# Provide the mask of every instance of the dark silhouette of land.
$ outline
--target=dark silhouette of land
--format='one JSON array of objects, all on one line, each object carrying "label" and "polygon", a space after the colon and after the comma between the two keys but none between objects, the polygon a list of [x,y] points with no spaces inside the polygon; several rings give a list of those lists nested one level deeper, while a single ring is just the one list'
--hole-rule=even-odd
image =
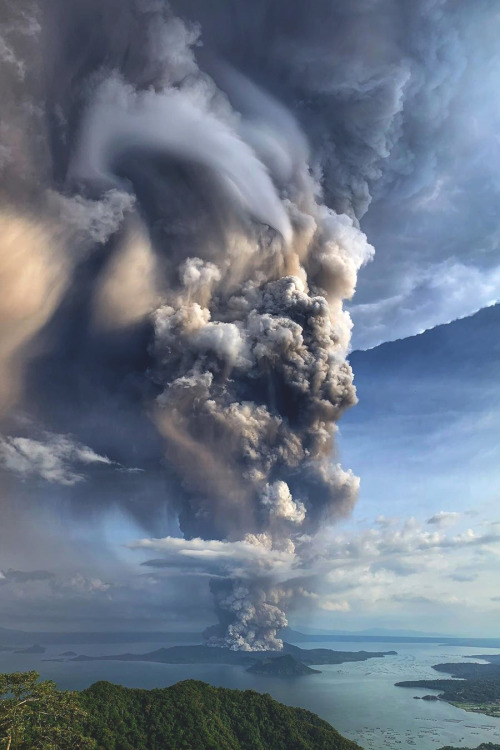
[{"label": "dark silhouette of land", "polygon": [[[70,660],[75,662],[100,661],[129,661],[156,662],[170,664],[222,664],[244,666],[250,671],[257,671],[261,674],[274,674],[278,676],[296,676],[311,674],[306,665],[322,665],[364,661],[373,658],[380,658],[397,653],[393,651],[385,652],[343,652],[326,649],[301,649],[300,647],[285,643],[282,651],[264,651],[260,652],[234,651],[229,649],[200,645],[161,648],[154,651],[142,654],[127,653],[115,655],[89,656],[82,655]],[[276,665],[271,662],[288,657],[285,661],[279,661]],[[294,674],[286,675],[287,670]]]},{"label": "dark silhouette of land", "polygon": [[255,663],[247,669],[247,672],[260,675],[287,678],[297,677],[307,675],[320,673],[320,671],[312,668],[298,661],[289,654],[279,656],[271,657]]}]

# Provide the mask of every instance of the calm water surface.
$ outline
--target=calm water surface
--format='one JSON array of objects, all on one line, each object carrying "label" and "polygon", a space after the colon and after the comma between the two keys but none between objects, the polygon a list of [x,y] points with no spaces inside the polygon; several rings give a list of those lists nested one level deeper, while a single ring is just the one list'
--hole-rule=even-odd
[{"label": "calm water surface", "polygon": [[202,665],[169,665],[140,662],[48,662],[43,659],[58,658],[62,652],[69,650],[90,655],[99,655],[128,652],[142,653],[164,646],[166,643],[135,643],[131,644],[50,646],[44,655],[0,654],[0,672],[35,669],[46,679],[52,679],[63,689],[83,689],[98,680],[107,680],[131,687],[151,688],[168,686],[185,679],[199,679],[218,686],[267,692],[283,703],[312,710],[367,750],[432,750],[448,744],[460,747],[476,747],[482,742],[500,742],[500,719],[469,713],[441,702],[426,702],[414,700],[414,695],[423,695],[431,691],[395,687],[393,683],[405,679],[439,678],[439,674],[430,669],[433,663],[460,661],[463,656],[478,653],[499,653],[495,649],[451,647],[432,644],[314,643],[300,645],[305,648],[325,647],[337,650],[359,651],[396,650],[398,655],[356,663],[321,667],[322,673],[289,681],[248,674],[241,667]]}]

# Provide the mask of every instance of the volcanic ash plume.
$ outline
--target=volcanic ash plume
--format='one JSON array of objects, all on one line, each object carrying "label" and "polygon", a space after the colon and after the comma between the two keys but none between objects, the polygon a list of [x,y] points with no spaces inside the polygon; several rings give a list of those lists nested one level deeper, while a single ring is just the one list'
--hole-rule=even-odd
[{"label": "volcanic ash plume", "polygon": [[[246,118],[224,110],[224,136],[228,146],[219,152],[209,147],[212,120],[204,121],[206,146],[210,149],[211,170],[231,183],[222,187],[219,199],[235,206],[220,243],[204,245],[198,237],[196,256],[181,257],[172,269],[173,284],[165,293],[165,302],[154,314],[154,380],[163,389],[156,401],[153,417],[166,443],[166,458],[174,465],[182,484],[176,499],[181,529],[187,538],[244,541],[261,547],[263,556],[274,549],[298,557],[297,542],[314,533],[321,522],[349,513],[357,494],[358,480],[335,464],[332,457],[336,421],[356,400],[351,370],[346,358],[351,324],[341,302],[353,294],[357,271],[373,251],[351,217],[337,214],[320,203],[321,187],[311,176],[306,159],[308,147],[294,119],[284,108],[238,74],[240,93],[248,89]],[[214,580],[212,587],[221,626],[210,631],[210,643],[238,649],[278,649],[282,645],[275,633],[287,624],[278,587],[274,586],[273,570],[260,579],[249,569],[242,578]],[[175,120],[177,110],[170,107],[168,91],[155,94],[140,112],[165,110]],[[174,149],[196,160],[205,147],[201,137],[196,144],[180,142]],[[192,102],[192,84],[174,94],[182,102]],[[247,154],[251,151],[255,165],[248,167]],[[246,174],[262,184],[253,188]]]},{"label": "volcanic ash plume", "polygon": [[[353,295],[358,270],[373,254],[357,220],[369,201],[367,182],[387,150],[391,123],[399,111],[403,75],[390,84],[380,75],[367,111],[374,123],[370,138],[346,117],[346,143],[335,151],[322,137],[327,126],[313,106],[300,117],[300,103],[326,96],[325,121],[330,119],[333,98],[345,89],[334,79],[328,94],[324,71],[331,68],[331,40],[315,43],[316,28],[298,21],[289,38],[284,16],[269,20],[265,3],[255,3],[254,37],[268,18],[277,37],[262,59],[262,44],[254,44],[255,60],[239,69],[238,54],[231,54],[224,31],[217,45],[218,23],[235,3],[215,3],[205,47],[201,26],[177,17],[165,2],[150,0],[52,0],[42,21],[40,49],[45,49],[44,142],[50,156],[39,179],[50,205],[57,205],[74,228],[83,227],[97,249],[92,252],[76,231],[60,241],[67,254],[62,302],[44,340],[44,366],[30,372],[29,383],[47,409],[48,430],[60,431],[65,417],[78,432],[74,394],[66,399],[62,380],[52,384],[65,351],[73,353],[64,366],[78,384],[87,384],[79,442],[90,445],[89,426],[125,421],[114,437],[122,455],[105,445],[102,431],[98,452],[126,464],[123,452],[140,420],[125,422],[131,412],[144,409],[161,439],[165,473],[175,478],[167,498],[149,503],[174,507],[190,553],[209,574],[219,622],[207,635],[211,644],[249,650],[280,649],[279,631],[286,623],[285,610],[293,580],[314,546],[314,536],[320,525],[348,514],[357,496],[358,480],[334,461],[336,422],[357,399],[347,358],[352,323],[342,303]],[[289,52],[304,27],[304,56],[317,54],[319,90],[314,94],[304,65]],[[351,96],[360,98],[362,88],[352,67],[340,66],[351,78]],[[326,20],[336,2],[317,4]],[[75,38],[89,39],[84,48],[74,48]],[[325,205],[325,187],[337,210]],[[185,550],[178,555],[179,570],[186,560]],[[283,66],[289,58],[292,62],[287,78]],[[197,4],[184,4],[196,14]]]}]

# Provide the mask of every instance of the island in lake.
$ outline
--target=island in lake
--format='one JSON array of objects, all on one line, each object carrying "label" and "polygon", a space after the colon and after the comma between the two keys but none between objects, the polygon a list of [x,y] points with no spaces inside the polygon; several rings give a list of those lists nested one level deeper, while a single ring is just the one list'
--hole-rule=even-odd
[{"label": "island in lake", "polygon": [[70,660],[75,662],[90,661],[131,661],[154,662],[169,664],[221,664],[242,666],[257,673],[286,677],[310,674],[316,670],[309,670],[307,665],[335,665],[350,662],[358,662],[373,658],[380,658],[390,655],[396,655],[395,651],[381,652],[369,652],[365,651],[353,652],[334,651],[330,649],[305,649],[285,643],[282,651],[267,651],[257,652],[235,651],[225,648],[197,645],[162,648],[143,654],[126,653],[115,655],[91,656],[81,655]]},{"label": "island in lake", "polygon": [[452,679],[427,679],[412,681],[403,681],[395,684],[400,687],[424,688],[440,691],[439,699],[446,701],[455,706],[471,712],[482,713],[500,719],[500,655],[488,655],[480,654],[464,658],[475,659],[482,659],[486,664],[465,662],[433,665],[433,670],[451,675]]},{"label": "island in lake", "polygon": [[289,654],[279,656],[269,657],[263,660],[257,661],[245,671],[253,674],[257,674],[267,676],[284,677],[288,678],[321,673],[320,671],[312,668],[297,660]]}]

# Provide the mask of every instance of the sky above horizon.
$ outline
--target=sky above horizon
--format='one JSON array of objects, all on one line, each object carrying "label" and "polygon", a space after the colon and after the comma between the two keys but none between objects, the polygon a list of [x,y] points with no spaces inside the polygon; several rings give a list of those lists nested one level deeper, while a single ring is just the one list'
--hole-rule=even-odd
[{"label": "sky above horizon", "polygon": [[[340,422],[339,457],[361,477],[360,498],[352,516],[328,531],[322,541],[328,561],[314,599],[309,598],[290,618],[291,625],[305,625],[312,628],[358,630],[375,627],[427,631],[466,636],[497,636],[500,607],[496,580],[500,551],[500,468],[498,434],[500,423],[500,397],[497,386],[500,352],[497,333],[500,322],[499,306],[418,336],[351,355],[360,402]],[[144,536],[142,528],[116,508],[103,517],[81,518],[78,524],[63,513],[44,513],[41,507],[25,525],[22,544],[17,536],[3,542],[0,552],[1,567],[2,625],[30,629],[203,629],[210,607],[205,575],[178,574],[141,564],[155,557],[150,551],[128,547]],[[58,491],[60,485],[38,478],[33,488],[37,493]],[[39,537],[40,524],[51,529],[53,543]],[[167,533],[179,535],[172,517]],[[24,486],[31,481],[19,471]],[[65,472],[75,470],[62,461]]]},{"label": "sky above horizon", "polygon": [[[40,16],[31,0],[23,0],[0,15],[0,85],[7,99],[0,131],[0,278],[7,292],[0,304],[0,626],[35,630],[202,629],[217,620],[251,630],[260,616],[265,637],[272,637],[286,611],[290,624],[333,630],[377,627],[472,636],[499,636],[500,496],[500,200],[499,12],[492,0],[419,0],[407,7],[392,0],[320,1],[314,18],[303,2],[256,0],[253,7],[231,0],[231,31],[228,35],[228,6],[221,2],[128,0],[124,3],[71,0]],[[81,61],[71,30],[82,24],[93,41]],[[359,404],[354,399],[346,357],[353,370]]]}]

